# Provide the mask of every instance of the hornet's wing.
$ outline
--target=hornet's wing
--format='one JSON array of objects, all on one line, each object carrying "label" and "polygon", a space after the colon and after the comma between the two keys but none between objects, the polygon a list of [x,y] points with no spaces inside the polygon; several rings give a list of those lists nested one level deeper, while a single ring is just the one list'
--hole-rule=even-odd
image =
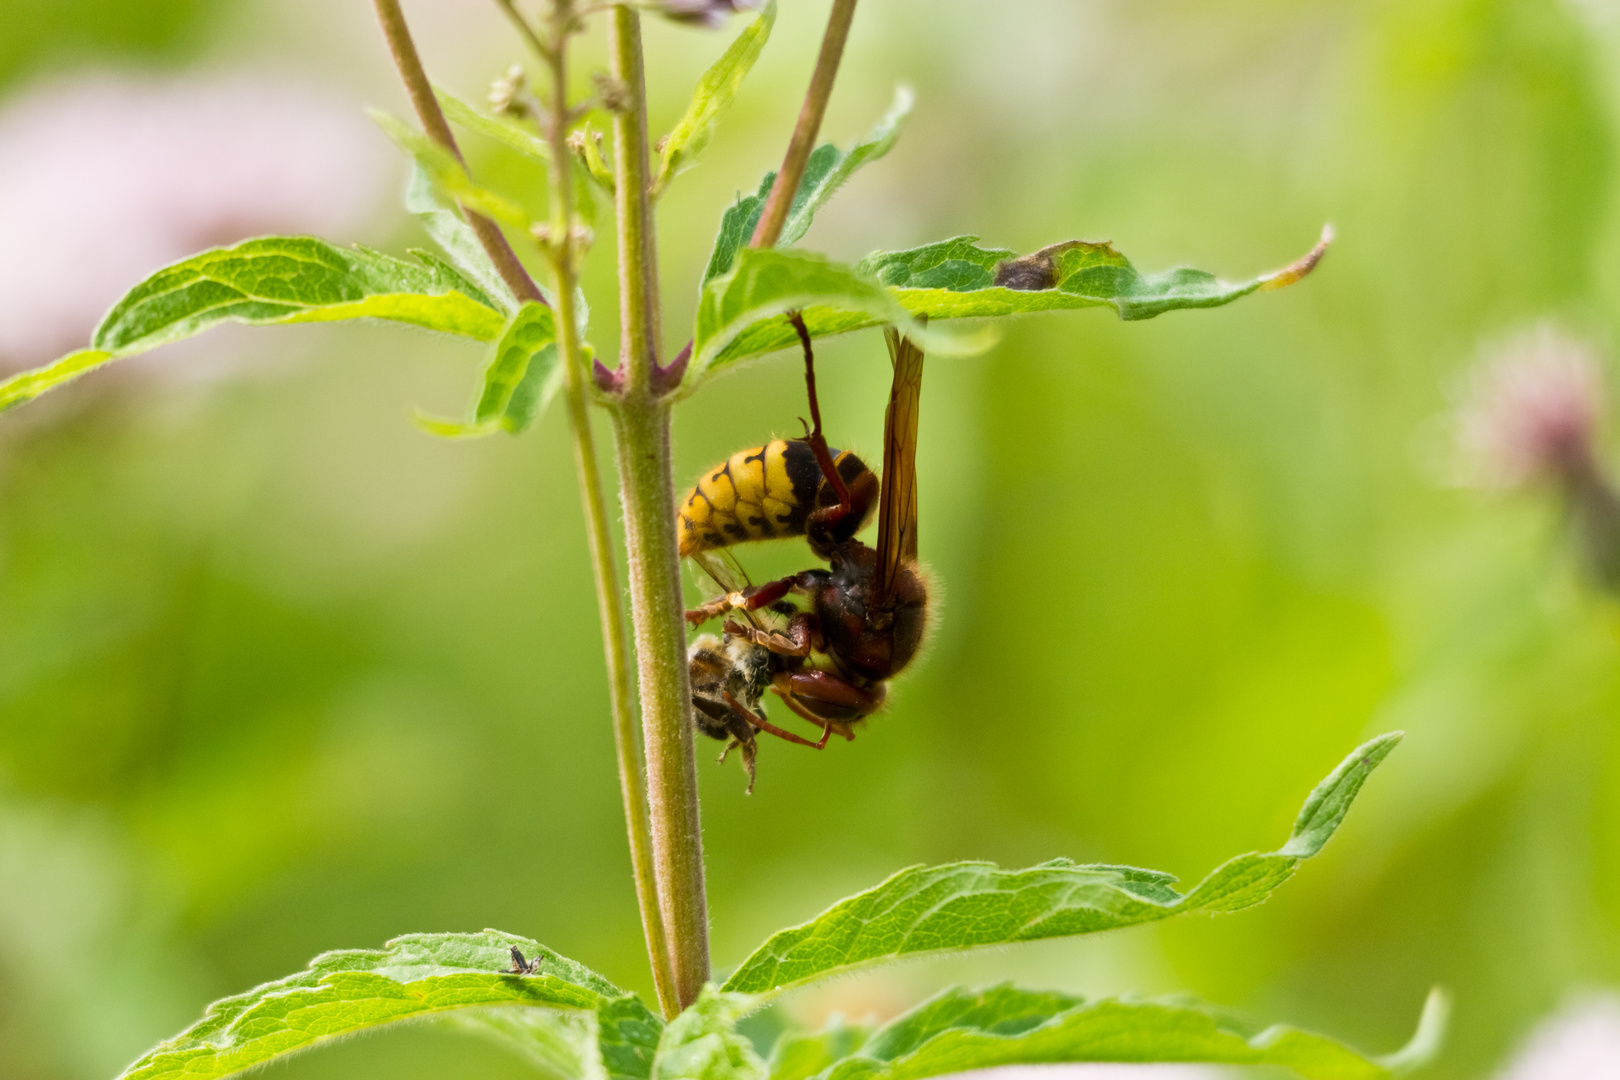
[{"label": "hornet's wing", "polygon": [[915,561],[918,553],[917,532],[918,517],[916,455],[921,382],[924,356],[920,347],[891,327],[885,331],[893,368],[893,378],[885,423],[884,458],[877,547],[876,602],[880,605],[894,594],[902,563]]}]

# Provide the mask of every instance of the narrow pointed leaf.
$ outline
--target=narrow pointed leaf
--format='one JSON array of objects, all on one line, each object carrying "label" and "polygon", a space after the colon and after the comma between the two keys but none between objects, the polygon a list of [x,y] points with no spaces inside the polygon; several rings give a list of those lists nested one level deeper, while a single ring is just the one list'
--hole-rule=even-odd
[{"label": "narrow pointed leaf", "polygon": [[[846,152],[829,143],[817,147],[810,156],[776,246],[788,247],[803,237],[820,207],[861,167],[885,155],[891,149],[913,104],[913,95],[908,86],[897,87],[890,110],[871,131]],[[746,247],[757,225],[777,174],[768,171],[755,193],[739,199],[724,213],[701,284],[730,271],[738,251]]]},{"label": "narrow pointed leaf", "polygon": [[739,966],[721,989],[732,993],[773,994],[864,966],[917,955],[1083,934],[1154,922],[1180,914],[1230,912],[1258,904],[1293,873],[1302,859],[1316,853],[1338,825],[1365,779],[1399,741],[1400,732],[1375,738],[1352,753],[1309,797],[1287,844],[1275,853],[1241,855],[1216,869],[1185,897],[1172,888],[1173,875],[1112,865],[1082,865],[1061,859],[1023,870],[1005,870],[984,861],[905,869],[874,888],[848,898],[803,925],[777,932]]},{"label": "narrow pointed leaf", "polygon": [[311,237],[267,237],[199,254],[158,272],[129,292],[110,312],[93,336],[92,346],[0,383],[0,410],[26,402],[101,365],[189,337],[225,321],[262,325],[372,318],[388,319],[484,341],[494,340],[505,322],[500,312],[466,294],[467,282],[440,264],[415,264],[363,248],[345,248]]},{"label": "narrow pointed leaf", "polygon": [[482,387],[467,422],[445,421],[418,415],[417,423],[431,434],[453,438],[487,435],[503,429],[513,433],[524,430],[555,393],[562,378],[552,309],[534,302],[527,302],[514,314],[495,343],[484,371]]},{"label": "narrow pointed leaf", "polygon": [[405,198],[405,208],[421,222],[426,232],[445,253],[460,273],[475,283],[483,295],[473,297],[483,302],[488,297],[490,305],[508,313],[516,309],[517,301],[484,250],[476,235],[454,203],[440,194],[421,164],[413,162],[412,171]]},{"label": "narrow pointed leaf", "polygon": [[901,129],[914,104],[914,95],[910,87],[902,85],[897,87],[889,110],[872,130],[846,152],[836,151],[830,162],[830,167],[824,168],[809,186],[800,184],[806,195],[802,199],[796,198],[785,223],[779,244],[783,246],[795,243],[805,235],[815,214],[839,188],[843,186],[858,169],[886,155],[897,140]]},{"label": "narrow pointed leaf", "polygon": [[763,10],[745,26],[724,53],[700,78],[685,114],[664,140],[660,166],[652,188],[654,196],[661,194],[673,177],[691,164],[712,139],[720,118],[729,107],[768,39],[776,17],[776,0],[768,0]]},{"label": "narrow pointed leaf", "polygon": [[437,188],[457,204],[520,232],[527,233],[536,223],[516,197],[474,181],[461,161],[426,135],[381,110],[368,110],[368,114],[391,140],[414,159]]},{"label": "narrow pointed leaf", "polygon": [[[321,1043],[391,1023],[461,1013],[469,1023],[477,1023],[491,1005],[614,1017],[615,1028],[622,1027],[629,996],[593,972],[527,939],[489,930],[476,934],[415,934],[395,939],[382,949],[330,952],[316,958],[306,971],[213,1004],[200,1022],[141,1057],[122,1074],[119,1080],[207,1080],[228,1076]],[[598,1023],[545,1025],[542,1038],[549,1048],[533,1057],[561,1062],[606,1060],[595,1045],[577,1041],[603,1025]],[[511,946],[539,961],[538,974],[509,974]],[[656,1027],[657,1021],[642,1007],[640,1023]],[[502,1024],[502,1036],[510,1040],[520,1029]],[[647,1074],[620,1070],[614,1074],[640,1080]]]},{"label": "narrow pointed leaf", "polygon": [[[1083,999],[1057,993],[1032,992],[1005,985],[979,990],[949,989],[884,1026],[850,1056],[819,1073],[820,1080],[909,1080],[1007,1065],[1100,1062],[1156,1063],[1175,1062],[1284,1067],[1310,1080],[1384,1080],[1423,1062],[1404,1052],[1385,1058],[1370,1057],[1327,1037],[1280,1024],[1257,1031],[1218,1009],[1180,999]],[[1412,1045],[1438,1046],[1438,1028],[1444,1024],[1443,998],[1432,994]]]},{"label": "narrow pointed leaf", "polygon": [[455,124],[501,144],[530,160],[544,164],[550,162],[550,148],[543,139],[510,120],[486,115],[440,86],[434,85],[434,91],[448,120]]}]

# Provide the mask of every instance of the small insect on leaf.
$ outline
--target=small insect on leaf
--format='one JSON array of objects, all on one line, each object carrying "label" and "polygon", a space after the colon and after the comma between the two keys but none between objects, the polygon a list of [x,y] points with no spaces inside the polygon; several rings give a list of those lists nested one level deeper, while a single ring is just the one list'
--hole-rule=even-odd
[{"label": "small insect on leaf", "polygon": [[540,961],[538,957],[532,961],[525,958],[524,954],[515,944],[509,947],[512,964],[508,971],[513,974],[533,975],[539,973]]}]

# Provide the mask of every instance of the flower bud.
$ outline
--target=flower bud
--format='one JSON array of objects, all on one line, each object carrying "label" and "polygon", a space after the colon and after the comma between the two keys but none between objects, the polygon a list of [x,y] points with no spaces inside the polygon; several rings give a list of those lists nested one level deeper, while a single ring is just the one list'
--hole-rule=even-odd
[{"label": "flower bud", "polygon": [[506,73],[492,84],[488,97],[492,111],[499,115],[526,116],[530,111],[528,104],[524,99],[526,94],[526,75],[521,65],[513,64]]}]

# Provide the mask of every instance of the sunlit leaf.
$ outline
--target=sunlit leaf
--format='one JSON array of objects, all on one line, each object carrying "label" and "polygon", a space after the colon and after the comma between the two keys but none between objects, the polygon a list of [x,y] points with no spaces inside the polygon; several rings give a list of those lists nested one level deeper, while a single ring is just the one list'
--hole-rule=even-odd
[{"label": "sunlit leaf", "polygon": [[415,418],[418,425],[432,434],[453,438],[480,436],[503,430],[515,433],[524,430],[555,394],[563,374],[558,359],[555,324],[551,308],[527,301],[511,318],[493,347],[484,371],[481,389],[468,422],[440,420],[420,415]]},{"label": "sunlit leaf", "polygon": [[[853,1053],[817,1074],[820,1080],[909,1080],[1007,1065],[1094,1062],[1160,1063],[1165,1062],[1281,1066],[1311,1080],[1383,1080],[1427,1060],[1406,1051],[1382,1058],[1365,1055],[1326,1037],[1281,1024],[1257,1030],[1221,1011],[1181,999],[1084,999],[1057,993],[1032,992],[1005,985],[979,990],[949,989],[882,1027]],[[1411,1045],[1435,1049],[1445,1022],[1445,995],[1434,993],[1426,1006]]]},{"label": "sunlit leaf", "polygon": [[749,1040],[735,1032],[736,1022],[755,1006],[755,998],[718,992],[711,985],[706,987],[697,1001],[668,1023],[662,1033],[652,1071],[652,1080],[765,1080],[766,1067]]},{"label": "sunlit leaf", "polygon": [[674,175],[689,167],[698,154],[709,144],[722,115],[729,107],[768,39],[776,17],[776,0],[768,0],[763,10],[745,26],[724,53],[700,78],[686,112],[663,142],[661,162],[653,186],[654,197],[663,192]]},{"label": "sunlit leaf", "polygon": [[[598,975],[528,939],[488,930],[478,934],[414,934],[396,939],[380,950],[349,950],[322,954],[303,972],[213,1004],[199,1023],[141,1057],[122,1074],[119,1080],[208,1080],[233,1074],[321,1043],[391,1023],[461,1013],[466,1023],[476,1027],[489,1018],[488,1007],[525,1008],[535,1014],[528,1022],[530,1036],[542,1047],[529,1056],[564,1068],[572,1061],[594,1066],[608,1062],[610,1074],[633,1080],[646,1080],[652,1034],[660,1023],[630,997]],[[510,974],[512,945],[539,964],[536,974]],[[524,1025],[498,1021],[489,1029],[510,1042],[524,1039]],[[590,1039],[593,1028],[613,1032],[598,1046]],[[569,1022],[566,1014],[590,1014],[596,1023]],[[538,1018],[560,1012],[566,1018],[554,1025]],[[627,1027],[642,1033],[637,1044],[623,1037]]]},{"label": "sunlit leaf", "polygon": [[440,263],[415,264],[363,248],[341,248],[316,237],[269,237],[204,252],[160,271],[135,287],[111,310],[93,336],[91,347],[0,383],[0,410],[25,402],[96,367],[194,335],[225,321],[260,325],[375,318],[401,322],[484,341],[494,340],[505,323],[500,312],[466,294],[467,282]]},{"label": "sunlit leaf", "polygon": [[1232,912],[1262,902],[1333,834],[1366,778],[1401,739],[1400,732],[1375,738],[1357,749],[1310,794],[1287,844],[1276,852],[1241,855],[1213,871],[1186,896],[1172,889],[1173,875],[1127,867],[1077,864],[1061,859],[1023,870],[1005,870],[984,861],[905,869],[874,888],[844,900],[807,923],[778,932],[745,960],[722,987],[728,993],[773,994],[867,965],[918,955],[1076,935],[1154,922],[1179,914]]},{"label": "sunlit leaf", "polygon": [[[829,142],[816,148],[810,156],[776,246],[787,247],[803,237],[820,207],[861,167],[885,155],[893,145],[914,101],[909,87],[898,87],[890,110],[871,131],[846,152]],[[777,173],[768,171],[756,193],[740,198],[724,212],[702,283],[731,270],[737,253],[747,246],[761,215]]]}]

